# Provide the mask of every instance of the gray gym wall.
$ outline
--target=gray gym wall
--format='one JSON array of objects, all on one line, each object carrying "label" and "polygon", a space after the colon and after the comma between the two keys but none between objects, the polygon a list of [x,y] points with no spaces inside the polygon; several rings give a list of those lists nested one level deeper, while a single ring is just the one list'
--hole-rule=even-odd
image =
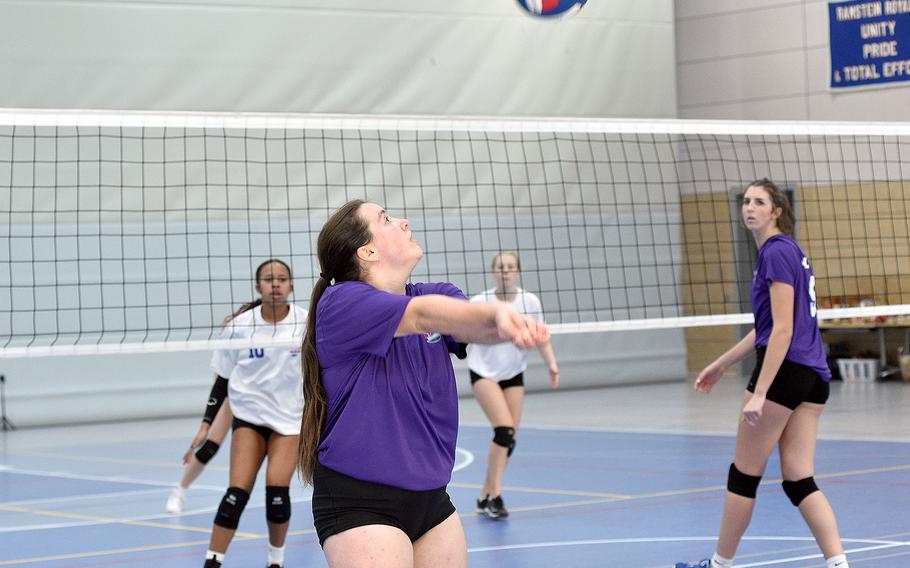
[{"label": "gray gym wall", "polygon": [[675,19],[679,118],[750,120],[876,121],[910,121],[910,82],[894,83],[882,87],[849,89],[833,92],[829,87],[828,0],[675,0]]},{"label": "gray gym wall", "polygon": [[[0,11],[0,107],[342,113],[634,117],[673,118],[676,112],[673,6],[671,0],[591,1],[579,17],[559,22],[539,20],[522,13],[514,0],[333,0],[217,0],[213,2],[1,0]],[[207,352],[3,360],[0,371],[7,376],[9,416],[20,426],[200,413],[210,381]],[[646,357],[634,348],[655,343],[622,333],[555,338],[566,387],[681,376],[685,351],[678,332],[671,332],[659,365],[650,349]],[[545,388],[546,374],[535,355],[529,379],[532,386]],[[305,303],[310,281],[297,282],[297,300]],[[461,390],[468,392],[463,367],[459,366]]]},{"label": "gray gym wall", "polygon": [[[538,21],[521,13],[513,0],[340,0],[330,3],[307,0],[222,0],[214,2],[0,0],[0,107],[413,114],[852,120],[910,120],[907,86],[832,94],[827,87],[827,1],[709,0],[590,0],[581,15],[563,22]],[[207,352],[192,353],[11,359],[0,361],[0,373],[6,374],[9,416],[20,426],[200,413],[210,379]],[[663,338],[669,346],[663,362],[653,361],[655,339],[626,334],[596,334],[555,338],[566,387],[676,377],[685,372],[685,354],[676,335]],[[535,356],[528,376],[532,387],[545,388],[545,373]],[[307,283],[298,282],[298,302],[305,299]],[[459,366],[459,388],[467,391],[463,367]]]}]

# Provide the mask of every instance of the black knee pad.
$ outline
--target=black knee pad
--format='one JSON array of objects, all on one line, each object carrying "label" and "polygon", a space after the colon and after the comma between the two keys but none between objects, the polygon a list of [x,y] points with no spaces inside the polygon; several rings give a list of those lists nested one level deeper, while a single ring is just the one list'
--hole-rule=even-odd
[{"label": "black knee pad", "polygon": [[289,488],[285,486],[266,486],[266,520],[275,524],[282,524],[288,522],[291,516],[291,505],[289,493]]},{"label": "black knee pad", "polygon": [[500,446],[508,449],[507,456],[511,456],[514,450],[516,444],[514,436],[515,432],[514,427],[498,426],[494,428],[494,432],[493,443]]},{"label": "black knee pad", "polygon": [[752,499],[756,499],[757,490],[761,480],[761,476],[754,476],[745,474],[736,468],[735,464],[731,463],[728,475],[727,490],[732,493]]},{"label": "black knee pad", "polygon": [[814,480],[814,477],[811,476],[797,481],[789,481],[785,480],[782,482],[783,490],[794,506],[798,507],[805,498],[811,494],[819,490]]},{"label": "black knee pad", "polygon": [[206,464],[215,456],[221,445],[210,440],[206,440],[199,448],[194,455],[202,464]]},{"label": "black knee pad", "polygon": [[241,488],[237,487],[229,487],[224,496],[215,517],[214,524],[234,531],[238,526],[241,515],[250,497],[249,493]]}]

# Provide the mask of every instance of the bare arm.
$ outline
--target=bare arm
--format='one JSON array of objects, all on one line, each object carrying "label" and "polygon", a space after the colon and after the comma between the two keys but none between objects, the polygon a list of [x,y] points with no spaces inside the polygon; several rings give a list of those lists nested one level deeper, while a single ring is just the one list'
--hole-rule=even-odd
[{"label": "bare arm", "polygon": [[754,350],[755,331],[754,328],[731,348],[701,371],[694,384],[694,389],[700,392],[709,393],[715,384],[720,380],[727,368],[741,361],[750,353]]},{"label": "bare arm", "polygon": [[757,380],[752,399],[745,405],[743,412],[743,419],[750,424],[755,424],[762,414],[762,408],[768,391],[784,360],[792,339],[793,327],[794,288],[790,285],[782,282],[773,281],[770,288],[770,295],[772,314],[772,329],[759,376]]},{"label": "bare arm", "polygon": [[546,342],[538,346],[538,350],[544,361],[547,365],[550,377],[550,389],[556,389],[559,385],[560,376],[558,366],[552,346],[551,341],[547,340]]},{"label": "bare arm", "polygon": [[458,341],[464,343],[495,343],[510,341],[519,348],[527,348],[537,346],[550,339],[545,325],[532,318],[520,314],[511,305],[503,303],[473,303],[441,295],[416,296],[409,302],[395,333],[395,337],[432,332],[437,332],[453,336]]},{"label": "bare arm", "polygon": [[740,362],[754,351],[755,329],[749,331],[739,342],[717,359],[717,363],[721,365],[725,370],[731,366]]}]

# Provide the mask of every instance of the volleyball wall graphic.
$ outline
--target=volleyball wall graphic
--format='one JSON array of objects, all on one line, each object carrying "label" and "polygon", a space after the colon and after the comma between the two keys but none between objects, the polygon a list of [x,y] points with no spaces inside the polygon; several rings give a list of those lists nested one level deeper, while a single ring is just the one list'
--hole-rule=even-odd
[{"label": "volleyball wall graphic", "polygon": [[582,7],[586,4],[587,0],[517,0],[522,9],[534,16],[548,18],[562,18],[574,15],[580,11]]}]

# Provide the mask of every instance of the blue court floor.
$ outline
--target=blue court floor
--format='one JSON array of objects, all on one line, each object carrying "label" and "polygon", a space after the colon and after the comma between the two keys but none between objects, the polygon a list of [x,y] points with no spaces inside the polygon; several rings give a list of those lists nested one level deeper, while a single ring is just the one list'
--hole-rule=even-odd
[{"label": "blue court floor", "polygon": [[[458,461],[449,492],[462,515],[469,546],[469,565],[474,568],[577,567],[666,567],[678,560],[694,560],[710,554],[717,533],[727,469],[733,452],[732,422],[728,434],[711,432],[702,421],[701,406],[679,414],[677,427],[659,423],[661,400],[690,404],[680,383],[640,390],[604,389],[529,396],[519,444],[507,472],[504,496],[512,516],[496,522],[473,514],[473,504],[484,475],[485,457],[491,434],[471,400],[465,398]],[[198,422],[194,418],[163,421],[79,426],[0,433],[0,566],[176,568],[201,567],[213,516],[227,481],[227,452],[219,453],[191,490],[184,515],[173,516],[163,513],[164,501],[180,474],[179,459]],[[858,423],[840,437],[825,433],[818,446],[816,477],[835,509],[851,566],[863,568],[910,567],[910,430],[892,440],[873,439]],[[824,567],[812,536],[781,490],[777,456],[773,456],[761,488],[753,522],[738,553],[736,566]],[[266,533],[262,485],[258,483],[226,559],[225,568],[265,566]],[[326,566],[312,527],[308,489],[292,488],[294,511],[286,555],[288,567]],[[640,401],[641,414],[655,413],[646,425],[629,418],[628,428],[612,427],[627,397]],[[715,399],[717,405],[735,404],[738,389]],[[588,424],[579,426],[577,406],[593,413]],[[833,404],[833,420],[844,420],[838,409],[844,402]],[[717,423],[729,422],[731,412],[725,407]],[[896,410],[899,421],[907,409],[902,401]],[[561,405],[564,417],[544,406]],[[701,425],[686,432],[682,422]],[[883,406],[895,396],[884,393]]]}]

